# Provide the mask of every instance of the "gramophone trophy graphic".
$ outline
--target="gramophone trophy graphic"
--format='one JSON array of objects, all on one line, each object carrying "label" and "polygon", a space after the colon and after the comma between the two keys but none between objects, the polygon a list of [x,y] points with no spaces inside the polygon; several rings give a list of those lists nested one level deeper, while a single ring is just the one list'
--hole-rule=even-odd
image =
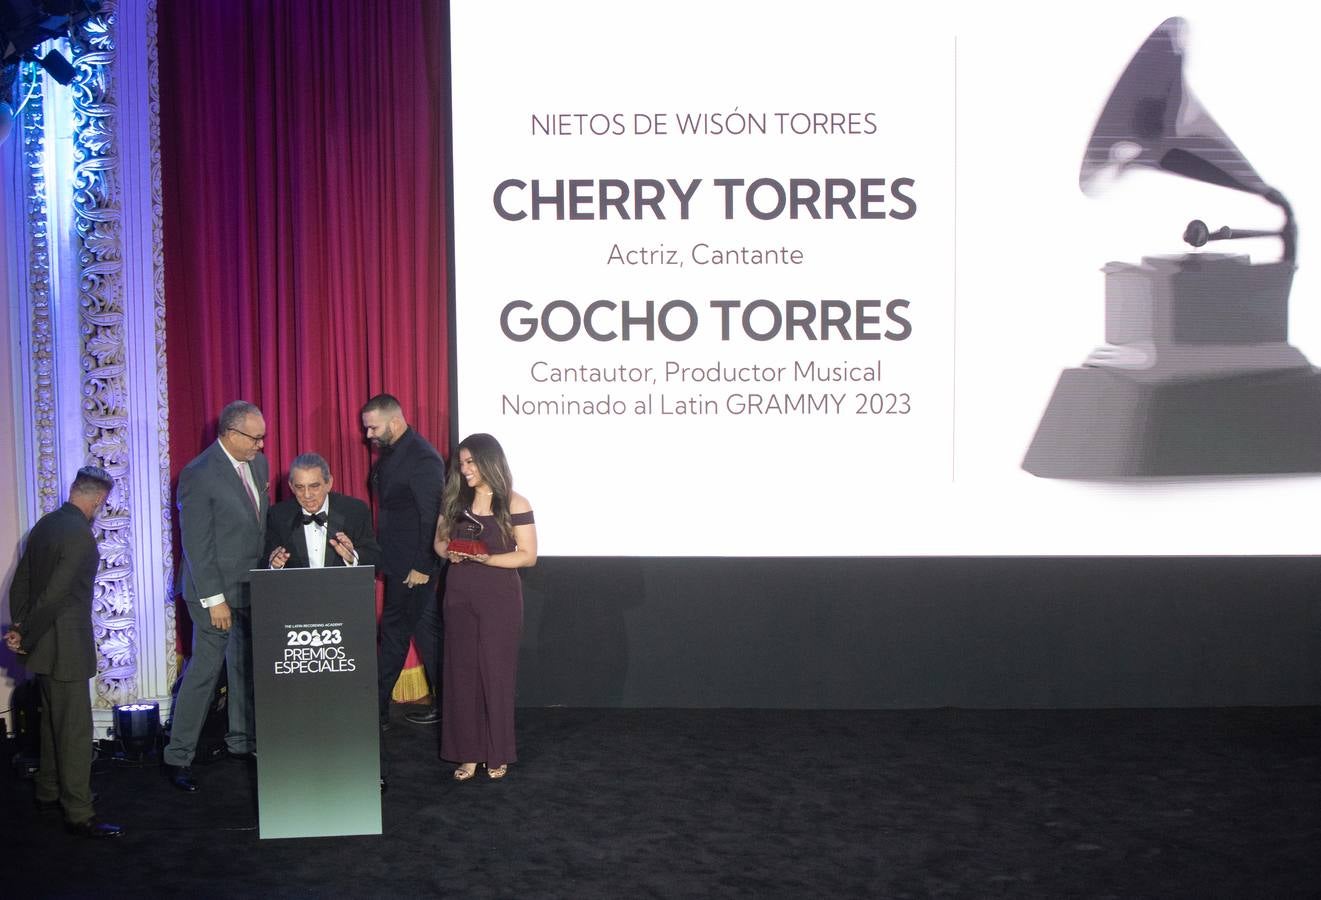
[{"label": "gramophone trophy graphic", "polygon": [[462,517],[456,524],[447,547],[447,552],[455,553],[475,557],[489,554],[489,549],[481,538],[484,527],[482,523],[474,517],[470,510],[464,510]]},{"label": "gramophone trophy graphic", "polygon": [[1132,167],[1144,167],[1255,195],[1280,208],[1285,219],[1280,231],[1214,229],[1196,219],[1188,224],[1182,239],[1193,247],[1248,237],[1278,236],[1282,249],[1279,261],[1254,263],[1245,255],[1211,252],[1145,258],[1138,264],[1113,262],[1105,265],[1105,346],[1094,352],[1080,368],[1064,370],[1021,466],[1040,477],[1077,479],[1158,478],[1321,472],[1321,376],[1287,339],[1288,300],[1295,266],[1296,229],[1291,208],[1280,192],[1266,184],[1183,84],[1182,19],[1170,18],[1149,36],[1119,79],[1097,123],[1082,162],[1079,186],[1089,194],[1103,175],[1121,175]]}]

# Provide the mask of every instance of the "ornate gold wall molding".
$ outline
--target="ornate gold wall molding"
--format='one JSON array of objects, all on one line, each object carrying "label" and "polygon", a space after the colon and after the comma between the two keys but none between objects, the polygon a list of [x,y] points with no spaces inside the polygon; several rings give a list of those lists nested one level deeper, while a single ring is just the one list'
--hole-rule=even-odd
[{"label": "ornate gold wall molding", "polygon": [[105,507],[93,525],[101,550],[101,564],[96,578],[92,616],[99,658],[95,687],[100,707],[124,702],[136,696],[137,644],[133,574],[134,523],[129,502],[133,475],[128,423],[130,415],[126,364],[121,197],[118,164],[115,23],[117,4],[110,0],[71,37],[76,78],[73,84],[74,121],[73,223],[76,235],[82,366],[81,403],[88,459],[105,468],[116,482]]},{"label": "ornate gold wall molding", "polygon": [[74,117],[73,225],[76,237],[81,343],[81,416],[87,456],[111,472],[116,485],[95,525],[102,557],[94,594],[93,622],[100,658],[96,685],[97,705],[103,707],[163,693],[177,670],[174,636],[165,315],[161,217],[159,106],[154,1],[106,0],[98,14],[84,22],[73,41],[76,78],[72,86]]},{"label": "ornate gold wall molding", "polygon": [[22,157],[26,183],[28,288],[30,375],[33,398],[32,423],[36,498],[39,512],[46,513],[60,506],[62,486],[60,482],[56,438],[57,407],[51,273],[51,255],[45,170],[45,118],[42,71],[34,65],[24,64],[20,84],[23,95],[29,97],[25,110]]},{"label": "ornate gold wall molding", "polygon": [[160,495],[166,500],[160,505],[162,566],[166,646],[166,683],[171,685],[177,676],[178,660],[176,634],[172,521],[169,426],[163,238],[163,202],[161,168],[159,65],[156,0],[148,0],[146,12],[149,142],[152,220],[152,295],[154,315],[157,378],[156,417],[159,463]]},{"label": "ornate gold wall molding", "polygon": [[72,86],[58,86],[37,67],[24,65],[21,90],[34,93],[20,121],[23,145],[17,159],[25,228],[12,236],[24,260],[12,317],[20,331],[24,389],[33,399],[23,418],[27,522],[58,506],[76,467],[90,463],[104,466],[115,480],[106,508],[93,524],[102,557],[95,583],[92,614],[99,670],[92,684],[96,727],[110,725],[109,706],[138,699],[157,699],[168,716],[169,690],[178,669],[175,634],[163,250],[158,68],[155,0],[109,0],[70,36],[69,56],[77,74]]}]

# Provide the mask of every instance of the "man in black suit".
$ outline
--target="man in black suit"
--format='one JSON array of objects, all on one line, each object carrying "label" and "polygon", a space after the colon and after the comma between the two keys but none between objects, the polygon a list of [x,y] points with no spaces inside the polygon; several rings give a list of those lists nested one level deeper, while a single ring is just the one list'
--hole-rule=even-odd
[{"label": "man in black suit", "polygon": [[96,653],[91,620],[94,582],[100,559],[98,546],[89,526],[104,503],[113,485],[110,475],[98,466],[80,468],[65,505],[41,518],[30,533],[11,585],[10,604],[15,623],[4,639],[10,650],[25,657],[27,669],[36,674],[42,706],[40,720],[41,762],[35,781],[35,798],[38,808],[62,807],[68,829],[78,834],[95,838],[119,836],[121,827],[95,820],[90,782],[93,751],[93,734],[88,679],[96,674]]},{"label": "man in black suit", "polygon": [[380,549],[373,535],[369,508],[363,501],[332,491],[333,479],[326,460],[316,453],[304,453],[293,460],[290,466],[289,485],[293,498],[271,506],[267,520],[266,558],[273,569],[332,566],[377,565],[380,560]]},{"label": "man in black suit", "polygon": [[[387,727],[390,697],[406,658],[410,637],[415,640],[435,703],[440,695],[440,620],[436,591],[438,560],[432,549],[445,478],[444,462],[434,447],[409,427],[397,398],[383,393],[370,399],[360,411],[367,440],[381,452],[370,476],[377,505],[377,533],[382,552],[381,570],[386,584],[380,628],[379,663],[379,709],[382,727]],[[406,718],[418,724],[437,724],[440,718],[438,707],[423,713],[409,713]]]},{"label": "man in black suit", "polygon": [[181,471],[177,491],[183,553],[182,590],[193,625],[192,655],[172,711],[171,739],[164,752],[165,772],[177,788],[190,792],[198,790],[191,767],[222,666],[227,670],[228,731],[225,738],[228,753],[238,759],[253,759],[256,750],[251,671],[251,633],[248,588],[249,571],[262,564],[270,469],[262,452],[267,428],[261,412],[254,404],[239,400],[227,405],[219,417],[218,439]]}]

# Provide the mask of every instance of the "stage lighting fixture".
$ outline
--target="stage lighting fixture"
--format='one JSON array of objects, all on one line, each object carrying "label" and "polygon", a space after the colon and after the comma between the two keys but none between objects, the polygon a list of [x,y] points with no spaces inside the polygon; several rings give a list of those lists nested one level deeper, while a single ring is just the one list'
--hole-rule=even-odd
[{"label": "stage lighting fixture", "polygon": [[1162,478],[1321,472],[1321,375],[1288,340],[1288,301],[1296,264],[1297,232],[1292,210],[1281,192],[1267,184],[1184,84],[1183,19],[1169,18],[1150,34],[1118,80],[1098,120],[1082,161],[1078,184],[1090,196],[1105,175],[1120,176],[1132,168],[1146,168],[1253,195],[1278,208],[1284,221],[1279,230],[1212,228],[1194,218],[1183,232],[1183,240],[1196,249],[1210,242],[1256,237],[1278,237],[1282,249],[1278,261],[1254,262],[1243,254],[1203,253],[1145,257],[1140,264],[1109,262],[1105,267],[1105,345],[1091,354],[1081,367],[1063,372],[1022,464],[1026,471],[1042,477],[1079,479]]},{"label": "stage lighting fixture", "polygon": [[67,36],[72,29],[100,10],[101,2],[96,0],[0,0],[0,45],[3,49],[0,65],[7,65],[22,59],[34,59],[31,52],[42,43]]},{"label": "stage lighting fixture", "polygon": [[161,734],[161,726],[158,703],[153,701],[128,704],[114,707],[113,714],[115,733],[126,755],[141,756],[147,751],[154,748]]},{"label": "stage lighting fixture", "polygon": [[102,0],[0,0],[0,143],[4,142],[13,130],[13,121],[17,114],[12,105],[12,87],[15,82],[20,61],[36,62],[60,84],[67,85],[75,78],[75,69],[63,55],[54,49],[39,58],[34,51],[43,43],[65,37],[76,27],[100,10]]},{"label": "stage lighting fixture", "polygon": [[52,49],[45,56],[37,58],[30,54],[24,58],[33,59],[61,85],[67,85],[73,82],[76,75],[75,69],[62,54]]}]

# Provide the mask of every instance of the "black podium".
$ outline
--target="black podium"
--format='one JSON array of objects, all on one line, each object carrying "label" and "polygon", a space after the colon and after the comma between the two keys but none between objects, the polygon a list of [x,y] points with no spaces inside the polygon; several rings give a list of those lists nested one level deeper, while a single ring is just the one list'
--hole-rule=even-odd
[{"label": "black podium", "polygon": [[253,664],[258,755],[258,800],[261,839],[382,833],[377,683],[374,570],[372,566],[314,568],[252,571],[251,582]]}]

